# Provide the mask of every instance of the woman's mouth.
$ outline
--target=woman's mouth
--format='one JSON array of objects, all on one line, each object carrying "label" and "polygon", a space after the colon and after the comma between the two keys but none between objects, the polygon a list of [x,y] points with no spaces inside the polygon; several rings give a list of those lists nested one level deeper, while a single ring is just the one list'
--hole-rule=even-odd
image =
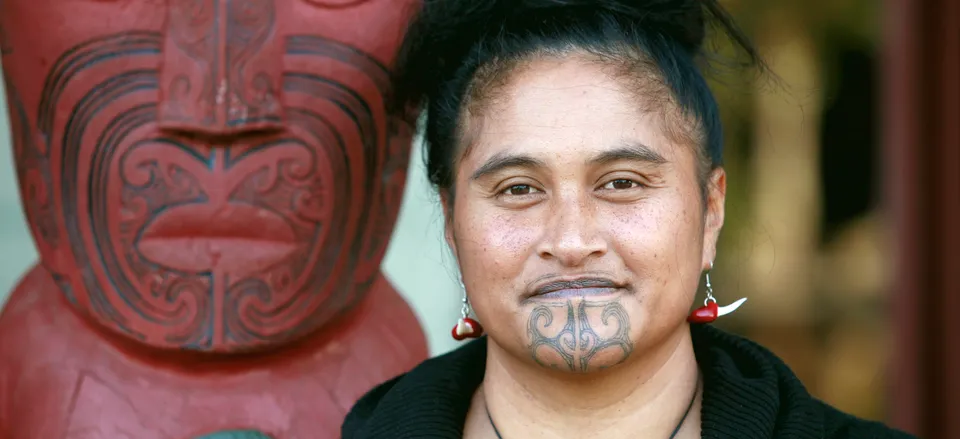
[{"label": "woman's mouth", "polygon": [[531,297],[534,299],[558,299],[579,298],[583,298],[595,296],[607,296],[619,293],[624,290],[621,288],[565,288],[538,295]]},{"label": "woman's mouth", "polygon": [[621,293],[625,291],[625,286],[608,278],[598,277],[579,277],[581,278],[555,279],[541,282],[532,288],[526,299],[561,299],[583,297],[607,296]]}]

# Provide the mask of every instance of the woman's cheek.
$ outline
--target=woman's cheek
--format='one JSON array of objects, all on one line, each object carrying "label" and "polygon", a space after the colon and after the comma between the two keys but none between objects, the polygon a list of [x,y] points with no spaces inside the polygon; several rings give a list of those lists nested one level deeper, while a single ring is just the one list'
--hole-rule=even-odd
[{"label": "woman's cheek", "polygon": [[535,217],[524,212],[493,213],[479,218],[479,222],[475,236],[483,245],[481,257],[487,261],[488,268],[494,270],[498,273],[507,272],[513,275],[519,274],[523,267],[523,262],[533,249],[536,244],[538,236],[542,235],[543,222]]}]

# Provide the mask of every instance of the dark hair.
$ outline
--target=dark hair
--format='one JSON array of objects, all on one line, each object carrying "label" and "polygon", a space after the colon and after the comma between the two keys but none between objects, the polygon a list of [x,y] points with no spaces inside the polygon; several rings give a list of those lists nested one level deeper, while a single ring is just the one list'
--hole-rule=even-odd
[{"label": "dark hair", "polygon": [[[748,55],[750,64],[762,68],[760,57],[726,11],[714,0],[424,0],[424,4],[409,28],[396,59],[393,110],[418,112],[426,106],[425,156],[430,181],[441,189],[449,189],[454,181],[453,169],[463,110],[513,65],[538,54],[548,55],[581,52],[621,67],[624,74],[633,76],[644,94],[658,101],[647,110],[664,108],[663,99],[669,100],[686,123],[683,131],[697,143],[703,171],[707,171],[721,164],[723,135],[716,102],[701,71],[706,33],[709,25],[714,24]],[[702,184],[707,172],[701,172]]]}]

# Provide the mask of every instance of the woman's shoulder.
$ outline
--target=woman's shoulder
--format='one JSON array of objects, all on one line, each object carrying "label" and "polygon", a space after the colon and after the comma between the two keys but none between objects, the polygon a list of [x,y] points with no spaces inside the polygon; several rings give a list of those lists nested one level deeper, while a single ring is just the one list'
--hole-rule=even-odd
[{"label": "woman's shoulder", "polygon": [[[365,394],[352,406],[345,419],[341,428],[343,438],[349,437],[356,432],[361,431],[374,414],[380,402],[393,388],[396,384],[405,378],[407,374],[402,374],[390,380],[380,384]],[[348,431],[351,435],[347,435]]]},{"label": "woman's shoulder", "polygon": [[[753,437],[843,439],[897,439],[914,437],[874,421],[870,421],[842,412],[810,394],[800,380],[786,364],[771,351],[752,341],[708,325],[691,327],[698,362],[704,375],[704,395],[701,412],[704,425],[712,426],[711,437]],[[729,422],[731,416],[754,420],[747,426],[741,423]]]},{"label": "woman's shoulder", "polygon": [[[426,360],[412,370],[379,385],[368,392],[357,401],[347,415],[341,429],[343,439],[393,437],[421,437],[424,432],[440,433],[448,432],[456,436],[462,427],[473,394],[482,381],[486,356],[486,341],[485,336],[444,355]],[[444,437],[444,435],[429,434],[430,437]]]},{"label": "woman's shoulder", "polygon": [[901,431],[887,426],[879,422],[863,419],[843,412],[823,402],[819,402],[824,415],[824,439],[831,439],[911,439],[916,437]]}]

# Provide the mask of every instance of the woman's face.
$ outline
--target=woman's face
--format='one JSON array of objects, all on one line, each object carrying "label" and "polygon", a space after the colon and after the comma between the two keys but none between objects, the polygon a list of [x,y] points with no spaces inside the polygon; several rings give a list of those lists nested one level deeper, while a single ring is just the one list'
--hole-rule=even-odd
[{"label": "woman's face", "polygon": [[600,65],[575,58],[538,60],[513,73],[494,98],[481,102],[481,111],[465,120],[469,144],[457,165],[453,208],[446,236],[458,259],[469,297],[477,315],[496,344],[518,358],[562,371],[587,372],[609,367],[643,355],[683,329],[702,272],[714,257],[716,239],[723,221],[724,176],[721,170],[711,175],[706,208],[699,188],[695,147],[671,139],[663,127],[663,115],[643,114],[635,93],[627,92],[621,81],[606,74]]}]

